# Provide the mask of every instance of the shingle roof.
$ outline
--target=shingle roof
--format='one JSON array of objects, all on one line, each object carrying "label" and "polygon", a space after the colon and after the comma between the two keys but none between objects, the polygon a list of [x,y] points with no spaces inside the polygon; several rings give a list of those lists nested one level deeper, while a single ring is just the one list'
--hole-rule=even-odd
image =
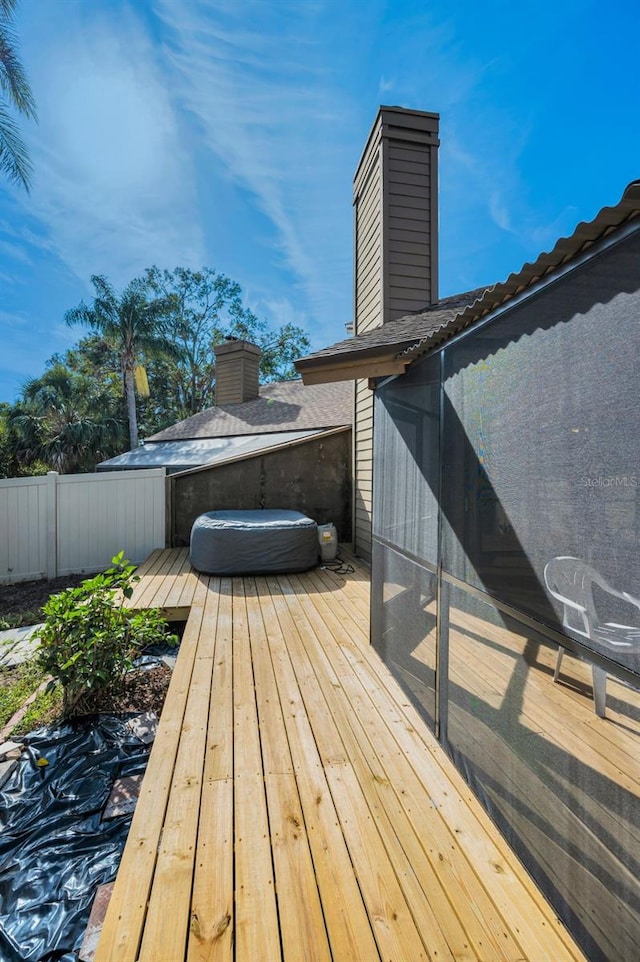
[{"label": "shingle roof", "polygon": [[312,371],[322,371],[324,364],[346,364],[351,360],[374,358],[381,355],[400,357],[407,363],[491,312],[576,257],[600,239],[640,215],[640,180],[630,182],[616,206],[603,208],[592,221],[580,223],[571,236],[559,239],[551,252],[542,252],[534,262],[528,263],[501,283],[444,299],[424,310],[387,323],[364,334],[339,342],[296,362],[296,367],[303,375]]},{"label": "shingle roof", "polygon": [[339,354],[351,355],[362,351],[374,356],[378,349],[386,353],[390,346],[397,350],[402,346],[406,347],[442,328],[458,315],[461,311],[484,294],[486,288],[478,288],[471,291],[442,299],[432,306],[389,322],[363,334],[349,338],[301,359],[295,366],[300,370],[304,370],[308,362],[325,357],[338,358]]},{"label": "shingle roof", "polygon": [[349,383],[343,382],[306,386],[299,379],[261,386],[259,398],[241,403],[222,405],[210,408],[179,422],[147,439],[151,441],[165,441],[261,434],[265,433],[328,428],[351,424],[353,417],[353,389]]}]

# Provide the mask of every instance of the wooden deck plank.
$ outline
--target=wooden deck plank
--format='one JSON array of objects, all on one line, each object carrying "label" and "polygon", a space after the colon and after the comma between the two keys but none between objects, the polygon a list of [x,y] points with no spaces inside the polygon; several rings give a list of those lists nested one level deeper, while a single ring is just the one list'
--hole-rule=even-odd
[{"label": "wooden deck plank", "polygon": [[167,549],[159,559],[159,564],[154,570],[141,580],[128,603],[128,607],[141,608],[149,608],[158,606],[154,603],[154,598],[158,591],[163,591],[167,579],[171,577],[175,568],[182,563],[183,549]]},{"label": "wooden deck plank", "polygon": [[233,876],[234,868],[233,845],[233,779],[210,780],[205,777],[201,798],[201,810],[198,834],[193,894],[191,905],[187,957],[188,962],[232,962],[234,955],[233,937],[234,933],[233,918]]},{"label": "wooden deck plank", "polygon": [[[372,962],[427,959],[431,962],[585,961],[545,901],[368,642],[368,574],[355,559],[344,557],[355,570],[342,574],[321,568],[303,575],[244,579],[209,578],[189,571],[187,549],[153,555],[137,595],[147,604],[162,599],[174,610],[190,606],[190,614],[96,957],[98,962]],[[490,677],[486,674],[477,680],[491,698]]]},{"label": "wooden deck plank", "polygon": [[[346,749],[348,756],[356,761],[356,771],[367,795],[377,803],[373,807],[380,832],[396,866],[406,865],[401,875],[412,905],[423,905],[420,927],[431,932],[443,931],[439,946],[432,937],[430,946],[438,949],[438,958],[481,958],[489,947],[493,959],[520,959],[519,946],[504,931],[504,923],[498,916],[483,887],[476,883],[462,852],[451,851],[446,828],[441,824],[424,786],[419,783],[404,756],[399,754],[393,737],[380,738],[384,731],[375,703],[369,699],[377,680],[369,674],[367,684],[357,681],[352,666],[345,661],[340,667],[341,690],[329,689],[326,695],[332,715],[338,719],[341,732],[350,736]],[[324,622],[325,614],[316,611],[313,592],[297,595],[298,604],[306,608],[314,638],[318,617]],[[454,904],[465,907],[463,920],[455,910]],[[395,785],[402,785],[401,797],[396,792]],[[334,636],[327,644],[337,644]],[[405,849],[399,847],[400,837]],[[481,913],[481,923],[475,916]]]},{"label": "wooden deck plank", "polygon": [[[434,958],[427,950],[395,872],[389,871],[389,857],[382,840],[375,828],[373,820],[352,767],[348,765],[334,766],[327,767],[327,775],[334,802],[348,840],[348,845],[358,882],[366,902],[382,959],[430,960]],[[435,931],[424,929],[424,939],[437,938],[438,927]]]},{"label": "wooden deck plank", "polygon": [[[386,693],[381,706],[387,726],[393,725],[400,748],[410,757],[415,772],[428,789],[433,804],[440,812],[456,844],[461,845],[485,880],[488,890],[504,917],[512,920],[525,943],[524,958],[583,959],[582,953],[569,937],[550,905],[519,862],[506,841],[484,811],[458,771],[453,766],[441,747],[429,734],[420,717],[374,651],[365,651],[365,657],[381,679]],[[417,743],[422,744],[427,751],[416,751]],[[514,883],[521,893],[514,897]]]},{"label": "wooden deck plank", "polygon": [[182,589],[184,576],[190,568],[189,558],[186,549],[175,549],[176,553],[172,566],[158,585],[154,594],[145,601],[145,607],[154,607],[164,609],[171,609],[171,604],[168,599],[175,596],[176,583]]},{"label": "wooden deck plank", "polygon": [[[636,885],[633,874],[621,859],[620,852],[637,852],[639,833],[633,814],[636,805],[622,803],[622,797],[637,799],[638,755],[629,744],[625,754],[620,743],[633,742],[633,732],[595,716],[590,696],[552,684],[551,679],[556,650],[550,645],[531,662],[531,649],[527,651],[527,667],[518,724],[541,742],[537,765],[526,764],[510,752],[511,724],[497,712],[493,720],[482,720],[483,708],[495,699],[495,692],[507,692],[511,677],[524,665],[526,638],[498,626],[487,625],[484,629],[469,617],[456,612],[454,641],[456,654],[449,667],[460,691],[469,691],[477,699],[476,718],[472,724],[462,714],[456,727],[458,748],[484,770],[489,785],[488,794],[499,808],[506,810],[542,872],[551,880],[584,864],[599,866],[587,895],[574,903],[573,910],[589,931],[598,930],[598,942],[605,947],[611,935],[599,920],[616,918],[617,942],[622,945],[625,933],[631,956],[634,950],[635,907],[601,880],[615,877],[621,887],[631,893]],[[559,752],[593,766],[592,792],[578,796],[563,767],[554,765],[550,752]],[[597,784],[607,778],[621,787],[621,806],[615,811],[598,798]],[[469,672],[468,663],[480,641],[463,633],[463,624],[479,637],[485,634],[491,639],[486,647],[486,664],[476,672]],[[549,824],[542,831],[538,816],[525,805],[514,805],[511,800],[524,792],[524,796],[542,800],[540,808],[549,813]],[[579,858],[563,841],[569,838],[581,838]],[[589,665],[576,661],[575,670],[590,679]],[[607,764],[607,752],[624,761],[621,766]],[[633,702],[638,694],[625,688],[624,695]],[[592,746],[589,752],[583,748],[585,741]],[[598,834],[588,827],[599,825]]]},{"label": "wooden deck plank", "polygon": [[[566,686],[550,684],[556,653],[551,647],[538,644],[538,657],[543,650],[543,663],[539,671],[528,670],[521,716],[533,731],[544,731],[557,744],[564,744],[570,752],[579,754],[583,761],[627,790],[638,792],[640,788],[640,767],[637,763],[637,736],[640,732],[640,725],[633,732],[634,720],[628,716],[625,727],[610,724],[610,719],[602,719],[595,715],[591,694],[591,674],[589,666],[577,659],[570,659],[572,676],[587,681],[587,692],[583,695]],[[482,632],[492,644],[485,644],[478,640],[481,628],[469,617],[456,612],[454,625],[459,627],[454,636],[459,655],[454,662],[461,672],[460,680],[468,689],[486,697],[492,691],[494,703],[502,699],[516,665],[523,660],[527,638],[496,626],[486,626]],[[622,694],[640,706],[640,698],[629,689],[622,689]],[[471,674],[468,667],[471,662],[478,667]],[[562,712],[557,712],[560,699],[563,705]],[[478,634],[478,638],[471,637],[469,630]]]},{"label": "wooden deck plank", "polygon": [[293,773],[293,767],[279,695],[277,690],[259,598],[254,578],[247,578],[244,583],[244,588],[254,681],[260,733],[264,775]]},{"label": "wooden deck plank", "polygon": [[[262,759],[244,595],[237,580],[232,616],[233,628],[233,683],[234,763],[236,874],[236,953],[238,959],[270,961],[281,959],[280,931],[266,791]],[[243,604],[237,604],[241,596]]]},{"label": "wooden deck plank", "polygon": [[[279,698],[282,705],[282,717],[291,754],[292,766],[295,772],[304,820],[309,840],[333,958],[364,962],[375,962],[379,957],[367,912],[353,872],[353,868],[322,765],[316,742],[298,687],[298,682],[283,640],[284,636],[274,610],[265,603],[260,620],[255,614],[252,636],[253,657],[264,663],[261,668],[263,700]],[[268,591],[261,578],[261,589],[266,602],[269,598]],[[259,603],[259,595],[254,581],[250,592]]]},{"label": "wooden deck plank", "polygon": [[284,959],[299,958],[309,962],[331,962],[331,956],[317,883],[295,777],[286,773],[265,776],[276,886],[278,897],[280,929]]},{"label": "wooden deck plank", "polygon": [[[622,886],[626,884],[633,890],[634,880],[627,869],[622,867],[607,844],[589,832],[584,833],[579,817],[572,809],[574,802],[570,785],[561,784],[568,794],[554,792],[525,764],[515,757],[505,764],[505,754],[499,743],[494,742],[483,727],[476,725],[468,729],[458,749],[483,767],[489,783],[487,796],[504,811],[527,845],[541,871],[552,880],[556,877],[558,864],[566,871],[579,871],[581,861],[596,865],[603,878],[617,878]],[[606,928],[599,925],[598,920],[616,918],[616,941],[621,942],[621,932],[633,932],[635,909],[626,904],[600,878],[595,878],[586,893],[574,907],[575,916],[589,928],[600,928],[600,943],[605,946],[611,937]],[[539,817],[525,805],[513,804],[514,800],[524,787],[526,797],[544,799],[552,824],[542,830]],[[580,851],[564,851],[562,843],[570,834],[584,838]],[[626,958],[635,956],[631,940]],[[502,790],[497,792],[495,786],[501,786]]]},{"label": "wooden deck plank", "polygon": [[[370,863],[364,858],[364,849],[357,845],[351,856],[357,860],[362,874],[358,873],[360,886],[371,901],[368,914],[377,920],[374,929],[382,954],[405,955],[410,958],[430,958],[419,934],[421,919],[414,919],[415,913],[427,915],[434,945],[444,959],[452,957],[443,940],[438,941],[439,927],[425,898],[414,900],[416,879],[412,868],[403,858],[399,867],[397,846],[391,853],[385,849],[378,819],[373,817],[365,787],[356,777],[356,770],[366,769],[365,781],[385,777],[381,768],[373,772],[360,763],[357,750],[350,736],[353,720],[336,710],[338,703],[335,693],[342,685],[329,663],[319,661],[316,636],[300,616],[302,611],[291,608],[287,595],[287,582],[281,578],[278,584],[272,584],[272,597],[287,644],[295,655],[296,668],[308,659],[312,679],[302,694],[320,691],[324,700],[320,704],[314,696],[314,708],[305,702],[309,719],[316,739],[321,732],[329,731],[331,740],[343,742],[345,757],[350,760],[336,767],[330,760],[326,766],[327,778],[332,789],[338,785],[342,809],[337,805],[338,816],[352,821],[354,805],[360,822],[372,826],[367,834],[368,848],[375,853],[376,869],[372,880]],[[298,614],[297,627],[301,644],[297,646],[294,614]],[[385,918],[383,905],[389,913]],[[413,912],[408,907],[411,900]]]},{"label": "wooden deck plank", "polygon": [[133,593],[130,599],[123,599],[123,603],[124,607],[136,607],[135,599],[145,591],[151,577],[159,572],[163,571],[167,563],[167,554],[166,550],[160,549],[155,549],[141,565],[135,570],[134,574]]},{"label": "wooden deck plank", "polygon": [[135,573],[139,578],[143,578],[149,575],[161,561],[166,549],[158,548],[153,550],[141,564],[137,566]]},{"label": "wooden deck plank", "polygon": [[184,579],[181,592],[176,602],[176,608],[189,608],[193,603],[198,590],[198,583],[207,578],[208,576],[199,573],[191,567],[189,576]]},{"label": "wooden deck plank", "polygon": [[146,910],[155,868],[159,841],[162,832],[191,682],[202,617],[204,608],[193,610],[183,637],[156,736],[154,747],[151,753],[108,909],[95,959],[99,962],[136,962],[146,915]]},{"label": "wooden deck plank", "polygon": [[193,667],[190,691],[180,736],[169,801],[167,806],[139,957],[140,962],[157,962],[160,950],[166,962],[184,960],[191,914],[191,895],[197,844],[200,807],[214,655],[217,603],[204,606]]},{"label": "wooden deck plank", "polygon": [[187,597],[194,592],[194,583],[196,576],[190,564],[188,550],[184,548],[181,564],[172,583],[166,586],[167,589],[162,600],[162,604],[157,606],[168,609],[178,608],[182,597],[185,592]]},{"label": "wooden deck plank", "polygon": [[203,770],[203,778],[191,905],[187,958],[191,962],[230,962],[233,958],[234,911],[233,900],[233,741],[232,737],[233,715],[230,597],[220,592],[220,579],[212,578],[207,602],[208,616],[203,619],[203,628],[212,633],[215,643]]},{"label": "wooden deck plank", "polygon": [[[620,743],[625,734],[619,733],[615,744],[607,734],[613,728],[606,719],[598,719],[593,710],[593,703],[590,697],[582,698],[582,704],[576,704],[577,700],[559,686],[552,687],[551,678],[529,671],[520,714],[520,723],[533,732],[544,733],[554,744],[564,745],[571,754],[579,754],[582,761],[629,792],[640,793],[640,771],[633,761],[635,746],[622,747]],[[508,681],[508,663],[500,665],[499,660],[488,650],[485,656],[486,663],[470,670],[466,655],[471,656],[478,647],[464,644],[464,635],[456,633],[455,638],[460,643],[458,652],[453,660],[453,675],[459,683],[483,699],[490,698],[498,712]],[[592,716],[601,724],[589,726],[589,738],[584,737],[580,731],[586,718]],[[522,658],[516,652],[516,659],[511,662],[512,671]],[[563,704],[562,715],[557,711],[560,698]]]},{"label": "wooden deck plank", "polygon": [[[253,666],[251,694],[252,704],[252,724],[259,739],[260,770],[264,775],[276,889],[278,896],[280,933],[284,958],[291,958],[296,952],[308,962],[331,962],[324,920],[296,781],[293,775],[291,759],[281,713],[268,707],[268,702],[262,699],[262,716],[259,711],[259,703],[264,692],[259,683],[269,682],[266,673],[256,669],[251,650],[252,645],[260,660],[260,646],[264,641],[264,635],[253,605],[251,605],[251,623],[256,634],[252,641],[249,635],[249,615],[242,579],[234,581],[234,648],[240,642],[239,660],[243,662],[240,671],[246,671],[244,665]],[[273,749],[273,742],[280,742],[277,752]],[[282,906],[283,899],[286,903],[286,911]]]},{"label": "wooden deck plank", "polygon": [[[501,919],[490,926],[492,931],[508,938],[507,933],[520,944],[523,932],[528,942],[535,936],[527,915],[518,912],[517,903],[525,898],[528,890],[535,889],[528,875],[521,870],[516,858],[500,846],[502,853],[488,844],[487,833],[477,833],[477,821],[470,823],[465,816],[466,834],[473,831],[474,853],[473,862],[459,868],[464,874],[464,884],[469,884],[478,893],[489,891],[496,907],[501,910]],[[334,642],[339,643],[341,627],[334,617],[323,595],[314,595],[310,592],[300,591],[301,601],[308,606],[312,603],[321,607],[321,621],[328,630],[333,630]],[[450,839],[449,846],[463,830],[460,815],[468,814],[459,808],[456,821],[449,814],[443,824]],[[378,719],[388,729],[390,721],[388,699],[383,691]],[[560,944],[555,948],[545,942],[539,945],[539,953],[555,951],[557,960],[562,958]],[[470,803],[469,812],[481,813],[478,804],[465,785],[466,797]],[[430,777],[419,778],[420,785],[429,786],[430,795],[435,773],[431,771]],[[402,725],[394,727],[394,739],[406,742]],[[427,756],[415,752],[415,744],[410,754],[413,760],[423,763]],[[487,912],[486,892],[479,897],[483,919]],[[367,677],[366,688],[372,696],[379,697],[379,691],[371,686]],[[370,663],[379,661],[376,654],[363,649]],[[351,659],[354,673],[361,671],[359,659]],[[487,818],[485,824],[492,827],[492,834],[497,841],[498,834]],[[346,658],[350,657],[350,645],[342,646]],[[396,684],[389,675],[385,689]],[[422,722],[416,718],[416,730],[423,728]],[[384,672],[384,667],[379,662],[377,676]],[[350,690],[350,700],[356,698],[356,691]],[[515,958],[521,958],[522,950],[517,948]],[[374,730],[380,738],[379,725],[374,725]],[[550,917],[554,917],[545,901]],[[325,636],[318,632],[318,637],[324,640]],[[446,759],[447,769],[451,763]],[[410,750],[407,743],[405,751]]]}]

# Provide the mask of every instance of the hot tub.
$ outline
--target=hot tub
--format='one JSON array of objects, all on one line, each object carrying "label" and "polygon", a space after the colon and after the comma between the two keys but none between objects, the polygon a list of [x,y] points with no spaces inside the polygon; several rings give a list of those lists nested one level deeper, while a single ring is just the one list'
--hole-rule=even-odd
[{"label": "hot tub", "polygon": [[198,517],[192,526],[190,542],[190,560],[192,567],[203,573],[223,575],[298,572],[313,568],[319,562],[319,542],[316,522],[297,511],[274,509],[257,510],[222,510],[206,512]]}]

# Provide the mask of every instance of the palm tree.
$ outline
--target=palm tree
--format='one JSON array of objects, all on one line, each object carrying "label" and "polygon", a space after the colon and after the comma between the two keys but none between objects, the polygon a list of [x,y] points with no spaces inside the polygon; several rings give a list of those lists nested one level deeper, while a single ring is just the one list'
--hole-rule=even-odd
[{"label": "palm tree", "polygon": [[23,466],[41,462],[63,474],[94,470],[97,461],[111,456],[121,450],[125,432],[119,399],[101,389],[90,376],[75,373],[61,363],[56,363],[40,377],[30,380],[23,389],[21,399],[10,412],[8,418],[11,452],[18,463]]},{"label": "palm tree", "polygon": [[13,17],[17,0],[0,0],[0,169],[11,181],[21,184],[28,190],[30,185],[31,165],[26,147],[20,135],[19,129],[6,106],[11,105],[19,112],[32,119],[36,120],[36,105],[25,73],[16,52],[17,42],[13,27]]},{"label": "palm tree", "polygon": [[161,322],[167,311],[168,305],[167,298],[147,299],[147,286],[141,279],[134,279],[119,295],[103,275],[93,275],[91,279],[96,295],[91,305],[81,304],[65,313],[65,320],[68,325],[82,324],[96,332],[119,353],[123,385],[127,408],[131,449],[137,448],[139,442],[135,393],[135,372],[136,364],[142,353],[150,357],[165,355],[174,356],[178,353],[174,343],[162,333]]}]

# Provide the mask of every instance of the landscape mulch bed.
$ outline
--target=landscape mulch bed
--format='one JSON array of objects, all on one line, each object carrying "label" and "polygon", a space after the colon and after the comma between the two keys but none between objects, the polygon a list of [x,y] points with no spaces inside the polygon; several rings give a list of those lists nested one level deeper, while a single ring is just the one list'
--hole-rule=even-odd
[{"label": "landscape mulch bed", "polygon": [[165,664],[138,670],[131,671],[126,676],[121,690],[100,692],[92,696],[89,710],[93,713],[103,713],[114,714],[152,711],[160,715],[170,681],[172,672]]},{"label": "landscape mulch bed", "polygon": [[34,611],[40,609],[52,594],[58,593],[68,587],[76,587],[89,577],[85,574],[63,576],[52,580],[43,579],[32,581],[24,581],[0,585],[0,618],[26,611]]}]

